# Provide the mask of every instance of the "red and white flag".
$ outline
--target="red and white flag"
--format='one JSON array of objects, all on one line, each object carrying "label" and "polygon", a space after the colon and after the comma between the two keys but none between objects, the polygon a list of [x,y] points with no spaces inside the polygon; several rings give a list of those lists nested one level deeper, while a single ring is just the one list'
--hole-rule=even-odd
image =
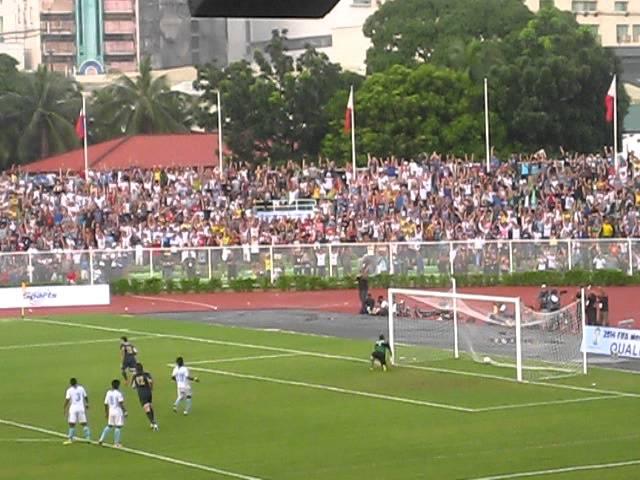
[{"label": "red and white flag", "polygon": [[344,131],[346,133],[350,133],[353,127],[352,123],[354,104],[354,98],[353,87],[351,87],[347,107],[345,112]]},{"label": "red and white flag", "polygon": [[85,136],[86,135],[85,128],[85,118],[84,107],[80,112],[77,120],[75,126],[75,131],[78,138],[82,140]]},{"label": "red and white flag", "polygon": [[606,96],[605,99],[605,106],[606,110],[605,115],[606,122],[609,123],[613,122],[614,118],[614,107],[616,100],[616,77],[614,76]]}]

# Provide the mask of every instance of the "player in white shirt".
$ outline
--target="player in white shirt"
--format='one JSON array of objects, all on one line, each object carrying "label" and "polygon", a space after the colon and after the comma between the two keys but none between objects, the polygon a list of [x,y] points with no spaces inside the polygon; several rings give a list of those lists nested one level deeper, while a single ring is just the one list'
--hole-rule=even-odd
[{"label": "player in white shirt", "polygon": [[196,377],[191,377],[188,368],[184,365],[184,361],[182,357],[178,357],[176,360],[176,365],[173,369],[172,374],[172,379],[176,382],[177,388],[177,398],[173,407],[173,411],[177,412],[178,407],[183,399],[185,403],[184,415],[188,415],[190,411],[192,403],[192,391],[190,382],[193,381],[197,382],[200,380]]},{"label": "player in white shirt", "polygon": [[124,418],[127,414],[127,413],[124,403],[124,397],[120,391],[119,392],[120,381],[116,379],[111,382],[111,389],[107,391],[104,402],[105,408],[105,415],[107,419],[107,426],[104,428],[98,442],[101,446],[112,428],[114,428],[114,446],[119,448],[120,446],[121,429],[124,424]]},{"label": "player in white shirt", "polygon": [[82,425],[86,441],[90,439],[90,431],[87,422],[86,410],[88,409],[88,396],[83,386],[79,385],[76,378],[70,378],[70,386],[66,391],[63,411],[68,420],[69,427],[68,434],[68,438],[64,443],[67,445],[72,443],[75,437],[75,429],[77,422]]}]

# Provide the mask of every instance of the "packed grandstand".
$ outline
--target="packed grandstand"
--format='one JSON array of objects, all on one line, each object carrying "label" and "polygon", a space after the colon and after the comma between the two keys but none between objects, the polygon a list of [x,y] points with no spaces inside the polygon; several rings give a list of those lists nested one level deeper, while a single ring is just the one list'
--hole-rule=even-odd
[{"label": "packed grandstand", "polygon": [[370,159],[369,166],[353,178],[351,171],[338,170],[333,162],[305,165],[293,164],[271,169],[263,165],[231,164],[222,176],[217,168],[193,167],[162,169],[128,169],[90,172],[88,183],[80,172],[23,173],[19,171],[5,172],[0,178],[0,244],[2,251],[71,249],[75,250],[144,247],[184,247],[258,244],[263,245],[368,242],[412,242],[452,240],[608,238],[640,236],[638,213],[640,198],[637,179],[625,164],[618,174],[598,156],[578,156],[557,160],[535,159],[503,162],[486,175],[481,164],[435,154],[410,161]]}]

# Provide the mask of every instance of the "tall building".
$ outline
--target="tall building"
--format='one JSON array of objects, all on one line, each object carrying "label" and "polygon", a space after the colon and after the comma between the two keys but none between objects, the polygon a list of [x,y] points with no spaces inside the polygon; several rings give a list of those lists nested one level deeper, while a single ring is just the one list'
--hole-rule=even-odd
[{"label": "tall building", "polygon": [[20,69],[30,69],[39,64],[41,59],[40,50],[40,37],[39,0],[0,0],[0,52],[15,58]]},{"label": "tall building", "polygon": [[137,37],[135,0],[42,0],[40,13],[42,50],[43,62],[52,70],[79,75],[101,74],[112,69],[124,71],[135,71],[137,67]]},{"label": "tall building", "polygon": [[525,4],[534,12],[546,3],[551,3],[558,9],[574,12],[577,22],[589,28],[605,47],[640,46],[640,0],[525,0]]},{"label": "tall building", "polygon": [[153,68],[158,69],[163,69],[214,62],[221,66],[226,65],[228,61],[227,50],[228,43],[226,19],[205,18],[199,19],[191,18],[187,2],[183,0],[140,0],[140,30],[142,55],[150,57]]}]

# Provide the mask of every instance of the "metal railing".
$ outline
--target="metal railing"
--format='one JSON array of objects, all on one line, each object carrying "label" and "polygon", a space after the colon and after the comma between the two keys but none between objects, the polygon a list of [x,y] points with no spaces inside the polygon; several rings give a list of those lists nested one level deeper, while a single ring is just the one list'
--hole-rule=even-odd
[{"label": "metal railing", "polygon": [[236,278],[267,277],[272,283],[280,275],[348,276],[357,274],[365,265],[371,275],[383,273],[404,275],[439,274],[498,274],[541,270],[566,271],[573,269],[609,269],[623,271],[631,275],[640,265],[640,239],[598,239],[594,240],[551,240],[463,241],[419,243],[364,243],[297,245],[250,245],[231,247],[165,248],[145,248],[73,251],[43,251],[0,253],[0,286],[16,286],[24,282],[34,284],[71,283],[89,284],[112,282],[122,278],[163,278],[167,279],[198,278],[205,280],[219,278],[225,281]]}]

